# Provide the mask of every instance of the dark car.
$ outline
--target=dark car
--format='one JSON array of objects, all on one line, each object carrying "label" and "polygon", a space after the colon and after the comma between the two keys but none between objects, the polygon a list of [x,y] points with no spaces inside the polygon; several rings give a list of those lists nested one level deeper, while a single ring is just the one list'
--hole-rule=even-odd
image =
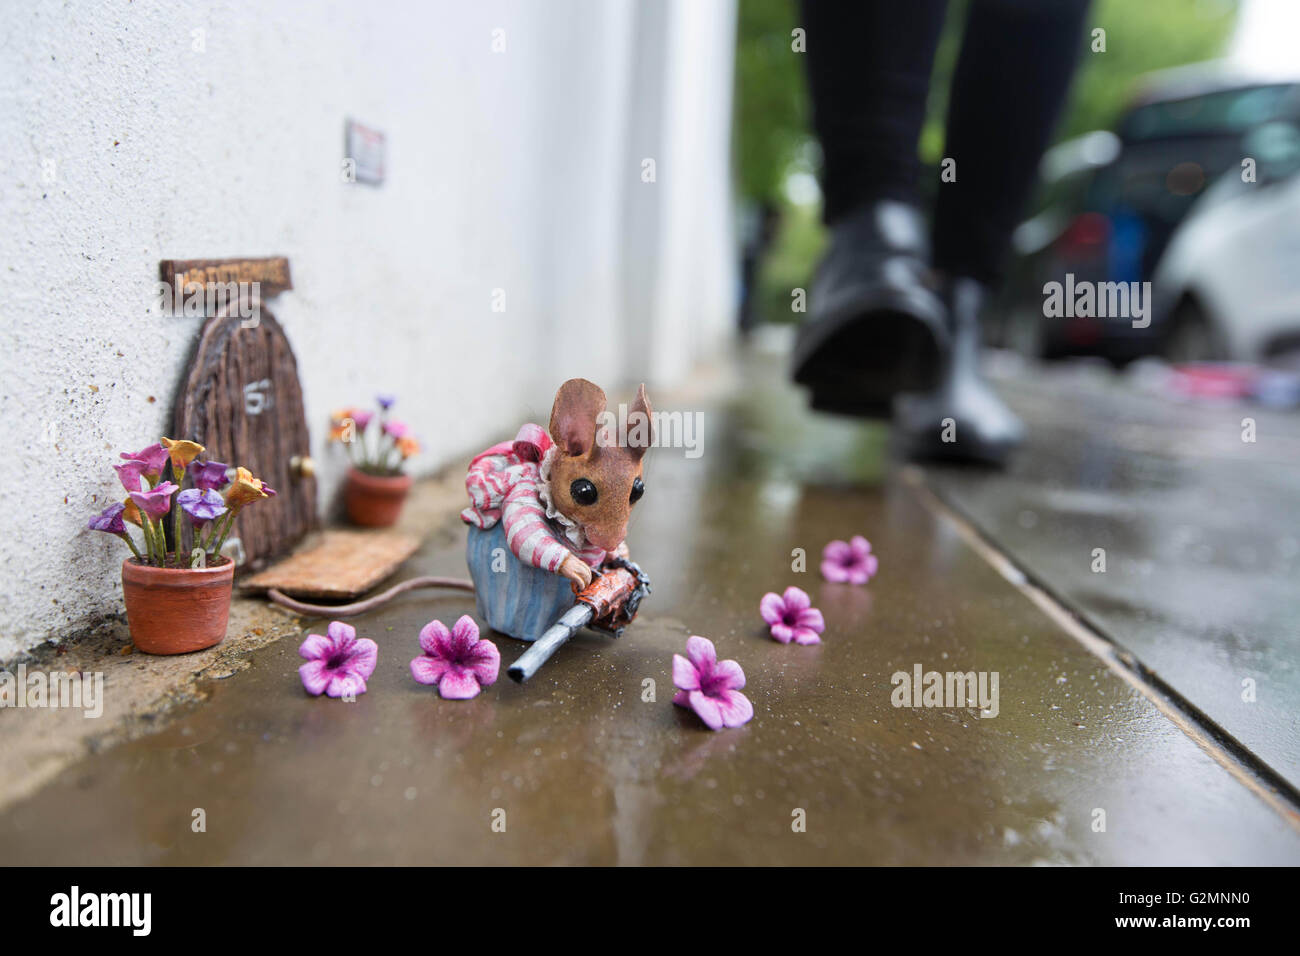
[{"label": "dark car", "polygon": [[1149,282],[1175,230],[1208,185],[1243,163],[1243,139],[1260,124],[1300,115],[1300,83],[1236,79],[1219,70],[1199,66],[1157,75],[1149,80],[1119,122],[1116,133],[1093,133],[1054,147],[1044,159],[1042,171],[1047,202],[1043,211],[1018,227],[1014,241],[1015,254],[999,312],[1004,318],[994,337],[1026,353],[1046,358],[1099,354],[1120,365],[1139,356],[1162,353],[1168,331],[1159,319],[1137,329],[1129,316],[1050,315],[1045,312],[1045,287],[1050,283],[1119,283]]}]

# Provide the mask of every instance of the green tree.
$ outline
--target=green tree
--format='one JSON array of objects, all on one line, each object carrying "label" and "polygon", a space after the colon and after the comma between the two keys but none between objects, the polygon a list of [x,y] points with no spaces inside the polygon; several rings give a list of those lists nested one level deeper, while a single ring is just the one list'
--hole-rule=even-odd
[{"label": "green tree", "polygon": [[[740,0],[736,55],[735,142],[737,189],[742,201],[773,203],[781,212],[781,224],[760,281],[760,299],[771,318],[789,317],[789,288],[805,284],[823,243],[814,211],[791,206],[782,187],[790,173],[807,167],[814,150],[802,55],[792,50],[792,31],[799,27],[798,5],[791,0]],[[1221,53],[1236,21],[1240,0],[1094,0],[1085,36],[1079,38],[1084,50],[1068,106],[1057,132],[1057,141],[1092,130],[1113,128],[1127,106],[1143,73],[1211,59]],[[952,0],[937,54],[926,118],[918,149],[923,162],[935,165],[943,155],[943,120],[968,0]],[[1093,51],[1092,29],[1105,29],[1105,52]],[[1009,91],[1009,108],[1014,110],[1014,91]],[[876,0],[834,0],[838,2],[872,2]]]},{"label": "green tree", "polygon": [[781,203],[784,179],[811,139],[808,101],[801,53],[794,53],[792,32],[799,26],[796,5],[790,0],[743,0],[739,3],[735,74],[735,151],[739,194],[755,202]]},{"label": "green tree", "polygon": [[1075,81],[1070,107],[1057,134],[1066,139],[1095,129],[1112,129],[1127,105],[1142,73],[1208,60],[1221,55],[1235,25],[1239,4],[1234,0],[1095,0],[1090,29],[1105,29],[1106,52],[1092,52],[1092,36],[1083,38],[1086,46]]}]

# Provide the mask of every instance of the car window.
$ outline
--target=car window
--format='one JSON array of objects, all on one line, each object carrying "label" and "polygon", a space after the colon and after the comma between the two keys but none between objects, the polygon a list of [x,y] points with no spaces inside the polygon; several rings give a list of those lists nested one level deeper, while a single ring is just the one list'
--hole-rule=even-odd
[{"label": "car window", "polygon": [[1240,132],[1278,116],[1289,93],[1296,88],[1294,84],[1280,84],[1236,90],[1228,90],[1182,99],[1149,104],[1133,110],[1122,124],[1121,137],[1128,142],[1179,136]]}]

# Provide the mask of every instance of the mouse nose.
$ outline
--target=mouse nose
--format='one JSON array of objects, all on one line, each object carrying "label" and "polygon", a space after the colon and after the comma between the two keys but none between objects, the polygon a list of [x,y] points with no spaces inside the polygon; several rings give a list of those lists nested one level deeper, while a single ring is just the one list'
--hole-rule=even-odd
[{"label": "mouse nose", "polygon": [[614,551],[625,539],[626,529],[625,527],[608,534],[604,531],[590,531],[587,536],[591,543],[607,551]]}]

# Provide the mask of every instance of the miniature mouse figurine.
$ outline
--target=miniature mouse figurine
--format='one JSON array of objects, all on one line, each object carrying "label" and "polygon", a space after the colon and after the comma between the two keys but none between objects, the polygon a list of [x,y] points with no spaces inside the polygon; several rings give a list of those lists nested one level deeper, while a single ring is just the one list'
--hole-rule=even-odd
[{"label": "miniature mouse figurine", "polygon": [[491,447],[472,459],[465,482],[471,505],[460,514],[469,527],[467,557],[472,580],[430,575],[409,579],[363,600],[341,605],[316,605],[297,600],[272,587],[266,592],[270,600],[299,613],[337,618],[365,613],[412,589],[445,588],[475,592],[478,615],[499,632],[531,643],[508,670],[510,678],[524,683],[579,629],[588,628],[618,637],[633,620],[651,588],[649,578],[629,559],[625,539],[631,511],[643,494],[642,460],[654,441],[652,412],[642,384],[631,409],[617,431],[605,421],[606,394],[590,381],[575,379],[565,382],[556,394],[548,431],[535,424],[525,424],[514,439]]},{"label": "miniature mouse figurine", "polygon": [[532,423],[523,426],[514,440],[490,447],[472,460],[465,484],[472,504],[461,515],[470,526],[467,553],[480,616],[496,631],[527,641],[535,641],[574,604],[574,596],[588,587],[602,568],[627,566],[626,534],[631,511],[644,492],[641,464],[652,439],[650,403],[641,384],[629,414],[625,445],[600,420],[607,404],[604,391],[585,379],[567,380],[556,393],[548,431]]}]

